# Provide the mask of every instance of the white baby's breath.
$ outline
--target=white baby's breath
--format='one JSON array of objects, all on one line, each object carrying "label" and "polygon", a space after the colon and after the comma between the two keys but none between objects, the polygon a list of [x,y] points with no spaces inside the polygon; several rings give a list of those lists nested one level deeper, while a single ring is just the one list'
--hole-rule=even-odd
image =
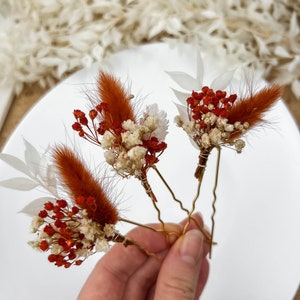
[{"label": "white baby's breath", "polygon": [[129,150],[130,149],[138,145],[142,144],[142,140],[141,140],[143,133],[143,128],[137,128],[136,130],[132,131],[127,131],[123,133],[121,133],[122,141],[125,148]]},{"label": "white baby's breath", "polygon": [[114,225],[112,224],[105,224],[104,229],[103,227],[103,232],[104,232],[106,237],[112,237],[116,234],[118,234],[118,231],[116,230]]},{"label": "white baby's breath", "polygon": [[115,136],[108,130],[106,130],[103,136],[101,143],[101,147],[104,149],[109,149],[113,144],[115,140]]},{"label": "white baby's breath", "polygon": [[105,238],[97,238],[95,244],[96,251],[101,252],[106,252],[108,251],[110,247],[109,248],[109,244]]},{"label": "white baby's breath", "polygon": [[159,109],[157,104],[153,104],[146,107],[141,124],[145,126],[149,129],[150,135],[149,133],[149,137],[155,136],[159,140],[163,142],[168,132],[167,130],[168,128],[168,121],[166,112]]},{"label": "white baby's breath", "polygon": [[[110,128],[104,132],[101,142],[101,147],[105,150],[104,155],[106,162],[113,167],[116,172],[123,177],[134,176],[140,178],[146,163],[146,157],[148,150],[147,141],[152,141],[153,137],[154,139],[153,143],[160,143],[164,141],[167,133],[168,125],[167,114],[159,109],[157,104],[153,104],[146,107],[141,119],[136,122],[130,119],[123,121],[121,125],[122,129],[121,133],[114,132],[114,129]],[[156,150],[159,152],[162,150]]]},{"label": "white baby's breath", "polygon": [[36,233],[39,228],[40,228],[40,226],[44,224],[44,219],[40,218],[42,217],[36,216],[32,219],[31,230],[32,233]]}]

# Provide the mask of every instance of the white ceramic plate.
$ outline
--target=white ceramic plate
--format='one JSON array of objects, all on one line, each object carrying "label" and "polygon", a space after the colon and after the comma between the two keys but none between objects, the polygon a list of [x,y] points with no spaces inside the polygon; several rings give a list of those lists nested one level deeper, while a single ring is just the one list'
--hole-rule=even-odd
[{"label": "white ceramic plate", "polygon": [[[254,300],[285,300],[293,297],[300,280],[300,198],[300,140],[297,128],[283,103],[279,102],[266,118],[272,121],[272,126],[256,131],[248,137],[246,150],[240,156],[228,149],[222,152],[217,208],[215,241],[219,244],[214,248],[209,280],[204,292],[202,299]],[[146,103],[157,102],[161,108],[167,110],[171,125],[167,141],[169,146],[158,166],[177,194],[188,206],[193,196],[196,183],[192,176],[197,158],[197,152],[190,144],[184,133],[171,122],[177,113],[172,101],[176,99],[169,87],[174,85],[164,72],[166,70],[184,71],[194,75],[195,71],[195,53],[192,47],[171,48],[165,44],[154,44],[139,47],[112,55],[102,67],[108,69],[124,80],[131,84],[132,92]],[[98,259],[97,255],[89,259],[81,266],[68,269],[57,268],[48,262],[45,254],[33,251],[26,243],[34,237],[27,232],[31,221],[27,216],[17,213],[32,199],[41,196],[42,191],[22,192],[0,188],[0,233],[1,237],[0,258],[0,298],[8,300],[63,299],[75,299],[86,278]],[[95,64],[91,68],[83,69],[61,83],[40,100],[20,124],[3,151],[23,158],[23,136],[42,152],[50,144],[62,142],[80,146],[82,153],[90,163],[96,165],[103,160],[101,150],[78,138],[70,127],[74,120],[72,114],[73,108],[87,108],[85,91],[94,91],[99,65]],[[125,192],[120,204],[123,216],[143,222],[156,221],[156,214],[136,180],[132,180],[119,182]],[[184,218],[177,205],[173,205],[168,193],[161,186],[153,175],[151,181],[158,195],[159,201],[165,220],[176,222]],[[215,166],[214,155],[210,158],[202,194],[197,209],[202,211],[207,225],[210,226],[211,203],[212,197],[211,188]],[[206,58],[204,62],[206,70],[205,83],[209,83],[216,74],[225,68],[222,60]],[[0,180],[20,176],[15,170],[0,162]],[[121,225],[120,229],[124,234],[130,227]]]}]

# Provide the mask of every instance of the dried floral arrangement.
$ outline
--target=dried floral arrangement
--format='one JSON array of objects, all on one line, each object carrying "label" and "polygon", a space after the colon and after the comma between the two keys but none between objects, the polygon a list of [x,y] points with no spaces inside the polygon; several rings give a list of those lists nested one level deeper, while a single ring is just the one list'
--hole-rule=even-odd
[{"label": "dried floral arrangement", "polygon": [[[55,145],[41,154],[25,139],[25,162],[9,154],[0,153],[0,159],[27,176],[10,179],[0,182],[1,186],[26,191],[41,187],[48,192],[49,196],[36,199],[24,208],[23,212],[33,216],[31,230],[37,237],[29,243],[33,248],[49,253],[48,260],[58,266],[68,267],[75,265],[81,265],[88,257],[97,252],[109,251],[111,243],[121,243],[125,246],[135,246],[148,255],[155,255],[136,242],[117,230],[116,225],[120,222],[125,222],[159,232],[165,236],[166,242],[173,233],[166,230],[159,206],[160,198],[154,192],[148,178],[149,171],[153,171],[161,181],[181,210],[185,212],[188,222],[181,234],[184,234],[190,222],[194,222],[204,235],[212,250],[214,243],[214,234],[218,176],[221,148],[228,147],[240,154],[245,146],[243,137],[249,130],[264,123],[264,115],[276,102],[282,94],[282,88],[277,85],[267,86],[255,93],[251,91],[246,95],[229,94],[226,89],[232,78],[234,72],[228,72],[215,79],[210,86],[203,86],[203,65],[199,51],[197,54],[197,67],[196,78],[182,72],[168,72],[168,74],[185,92],[173,90],[178,102],[177,106],[179,114],[175,119],[177,126],[184,130],[192,144],[198,151],[199,155],[195,159],[195,194],[188,205],[177,197],[157,166],[162,155],[167,153],[167,145],[165,138],[168,132],[168,122],[166,113],[160,110],[156,103],[139,110],[134,98],[121,81],[108,72],[100,71],[97,83],[97,97],[88,97],[89,106],[88,113],[78,109],[73,110],[74,122],[71,128],[86,142],[90,142],[104,151],[104,158],[109,168],[118,176],[125,179],[135,178],[139,181],[157,214],[157,219],[162,224],[159,230],[121,216],[117,206],[108,192],[107,186],[108,182],[96,177],[87,167],[83,158],[70,147],[63,145]],[[193,216],[200,193],[208,159],[213,150],[217,152],[216,170],[214,180],[211,222],[211,233],[201,226]]]},{"label": "dried floral arrangement", "polygon": [[299,98],[300,43],[299,24],[300,7],[298,1],[290,0],[256,0],[250,1],[235,0],[225,1],[221,0],[205,1],[190,0],[186,1],[169,1],[161,0],[153,1],[133,0],[83,0],[79,1],[65,0],[33,0],[27,1],[5,0],[0,2],[0,34],[2,43],[0,49],[0,84],[14,83],[16,92],[20,92],[24,84],[36,82],[43,86],[52,84],[71,72],[88,66],[94,61],[100,61],[103,57],[134,45],[158,41],[174,40],[192,43],[196,41],[202,49],[216,52],[217,55],[226,56],[232,63],[250,65],[262,72],[265,78],[271,75],[284,85],[290,85],[294,94]]}]

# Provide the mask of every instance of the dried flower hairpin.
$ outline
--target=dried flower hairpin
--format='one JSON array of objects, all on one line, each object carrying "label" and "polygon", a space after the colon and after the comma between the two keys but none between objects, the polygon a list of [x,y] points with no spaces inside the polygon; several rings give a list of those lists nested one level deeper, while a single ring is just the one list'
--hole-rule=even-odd
[{"label": "dried flower hairpin", "polygon": [[[103,149],[105,161],[122,178],[135,178],[139,180],[157,213],[157,217],[162,226],[160,231],[165,235],[167,244],[169,235],[174,233],[166,231],[159,207],[159,197],[155,195],[148,179],[148,170],[153,170],[169,192],[172,198],[187,215],[188,222],[195,222],[206,238],[206,242],[213,246],[214,218],[221,146],[230,146],[240,153],[246,144],[241,137],[249,130],[263,121],[263,115],[277,100],[281,94],[281,87],[273,85],[242,99],[235,94],[229,94],[223,90],[230,81],[233,73],[228,72],[213,82],[211,87],[202,86],[203,70],[201,58],[198,53],[197,68],[197,77],[193,78],[187,74],[178,72],[169,72],[170,76],[183,88],[190,92],[184,93],[174,90],[175,94],[181,103],[177,105],[180,115],[174,120],[187,134],[199,151],[199,157],[195,173],[197,184],[196,192],[191,202],[191,208],[187,208],[175,194],[157,167],[160,157],[168,147],[165,141],[168,125],[165,112],[159,110],[156,104],[146,107],[141,115],[135,111],[131,94],[124,87],[120,81],[110,74],[100,71],[98,85],[99,99],[92,100],[92,107],[88,113],[75,109],[73,113],[75,121],[72,127],[80,137]],[[1,154],[1,159],[26,175],[28,177],[7,180],[0,183],[3,186],[24,190],[29,190],[39,186],[47,190],[51,196],[37,199],[25,207],[23,212],[33,215],[32,229],[37,235],[37,239],[30,243],[34,248],[50,252],[48,260],[58,266],[80,265],[87,257],[96,252],[109,250],[109,242],[117,242],[138,247],[147,254],[152,255],[145,248],[118,232],[115,225],[119,222],[126,222],[157,231],[153,228],[121,217],[102,180],[97,178],[87,167],[81,157],[65,146],[55,146],[50,152],[53,161],[49,164],[46,159],[49,151],[41,155],[37,151],[31,144],[26,141],[25,162],[9,154]],[[217,165],[215,178],[211,234],[207,233],[192,216],[198,200],[208,158],[213,149],[217,150]],[[222,78],[222,85],[217,86]]]},{"label": "dried flower hairpin", "polygon": [[245,142],[241,137],[252,128],[260,124],[264,123],[263,116],[276,102],[280,97],[282,93],[282,87],[275,85],[264,88],[258,92],[247,96],[238,98],[237,94],[232,94],[228,95],[226,91],[221,90],[228,85],[232,78],[233,72],[228,72],[221,75],[212,82],[211,87],[207,86],[202,86],[203,68],[201,57],[199,52],[197,52],[197,78],[192,78],[188,74],[180,72],[168,72],[171,78],[183,89],[192,90],[192,93],[184,93],[174,89],[175,95],[181,104],[176,104],[180,115],[175,118],[175,123],[186,132],[194,144],[199,150],[199,159],[194,176],[198,179],[198,184],[197,195],[195,196],[189,216],[194,212],[196,202],[198,198],[208,158],[213,149],[217,150],[217,159],[212,206],[213,212],[211,216],[212,227],[211,230],[211,245],[213,244],[214,228],[214,217],[216,210],[215,205],[217,198],[216,191],[218,180],[219,166],[221,150],[221,146],[234,147],[237,153],[241,153],[245,146]]}]

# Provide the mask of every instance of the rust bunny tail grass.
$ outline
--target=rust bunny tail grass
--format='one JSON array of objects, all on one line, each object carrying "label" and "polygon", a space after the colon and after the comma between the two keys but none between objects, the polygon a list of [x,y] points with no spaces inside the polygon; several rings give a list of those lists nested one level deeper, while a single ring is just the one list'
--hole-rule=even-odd
[{"label": "rust bunny tail grass", "polygon": [[136,121],[135,116],[132,104],[130,100],[131,98],[130,94],[126,91],[124,87],[119,80],[118,80],[113,76],[105,72],[101,71],[99,75],[98,84],[98,90],[100,98],[103,103],[107,104],[108,108],[106,113],[104,115],[104,122],[112,127],[112,125],[116,124],[120,125],[123,121],[130,120]]},{"label": "rust bunny tail grass", "polygon": [[[266,112],[277,102],[282,95],[283,91],[282,87],[278,85],[272,85],[272,86],[264,88],[258,92],[246,98],[242,98],[233,105],[230,112],[228,116],[228,122],[232,124],[239,122],[243,123],[248,122],[249,126],[249,129],[263,122],[263,117]],[[230,139],[235,139],[242,135],[238,133],[231,136]]]},{"label": "rust bunny tail grass", "polygon": [[79,157],[71,150],[65,146],[58,146],[54,148],[53,156],[55,164],[58,169],[62,182],[67,188],[70,195],[77,205],[84,209],[86,209],[90,218],[94,221],[104,226],[106,224],[116,224],[119,218],[118,212],[114,204],[111,202],[101,184],[97,179],[96,180]]}]

